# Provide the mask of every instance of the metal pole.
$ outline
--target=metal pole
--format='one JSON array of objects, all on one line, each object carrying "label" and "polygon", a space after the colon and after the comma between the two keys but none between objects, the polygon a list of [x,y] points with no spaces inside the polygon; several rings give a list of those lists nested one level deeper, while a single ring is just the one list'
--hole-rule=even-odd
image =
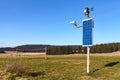
[{"label": "metal pole", "polygon": [[47,46],[45,49],[45,59],[47,59]]},{"label": "metal pole", "polygon": [[18,49],[16,47],[16,56],[18,56]]},{"label": "metal pole", "polygon": [[91,72],[90,71],[90,67],[89,69],[90,65],[90,49],[91,48],[87,47],[87,73]]}]

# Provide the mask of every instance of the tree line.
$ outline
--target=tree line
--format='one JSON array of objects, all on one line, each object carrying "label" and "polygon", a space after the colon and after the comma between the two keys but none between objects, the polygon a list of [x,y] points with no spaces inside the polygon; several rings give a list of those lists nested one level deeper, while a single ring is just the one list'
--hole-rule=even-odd
[{"label": "tree line", "polygon": [[[55,46],[53,47],[49,47],[47,50],[47,54],[59,55],[64,54],[74,54],[78,53],[79,55],[79,53],[86,54],[87,52],[87,48],[86,47],[78,46],[56,46],[58,47]],[[102,44],[94,45],[90,47],[90,53],[109,53],[117,51],[120,51],[120,43],[109,43],[107,44]]]},{"label": "tree line", "polygon": [[70,46],[51,46],[53,47],[49,47],[48,46],[47,51],[48,56],[50,54],[51,55],[55,55],[68,54],[72,54],[73,52],[72,51],[72,47]]},{"label": "tree line", "polygon": [[[0,53],[4,53],[6,51],[12,51],[27,52],[45,52],[45,48],[47,48],[47,54],[50,55],[58,55],[67,54],[71,54],[80,53],[85,54],[87,51],[86,47],[82,47],[81,45],[68,45],[60,46],[46,45],[20,45],[22,46],[13,47],[15,48],[8,47],[4,48],[0,48]],[[90,47],[90,52],[93,53],[108,53],[118,51],[120,51],[120,43],[109,43],[105,44],[102,44],[94,45]]]},{"label": "tree line", "polygon": [[91,53],[108,53],[118,51],[120,51],[120,43],[107,43],[109,44],[105,44],[95,45],[91,47]]}]

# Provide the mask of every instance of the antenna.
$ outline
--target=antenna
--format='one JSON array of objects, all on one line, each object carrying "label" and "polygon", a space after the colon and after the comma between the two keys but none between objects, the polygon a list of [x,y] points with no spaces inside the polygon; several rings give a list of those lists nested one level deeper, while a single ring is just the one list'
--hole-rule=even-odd
[{"label": "antenna", "polygon": [[94,10],[93,6],[92,8],[90,8],[91,11],[95,11]]}]

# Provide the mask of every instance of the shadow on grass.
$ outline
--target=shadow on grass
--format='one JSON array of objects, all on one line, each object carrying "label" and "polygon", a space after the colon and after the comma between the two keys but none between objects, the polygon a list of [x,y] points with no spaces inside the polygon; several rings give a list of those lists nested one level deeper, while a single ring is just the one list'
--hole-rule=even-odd
[{"label": "shadow on grass", "polygon": [[120,62],[116,61],[117,62],[112,62],[105,64],[102,68],[96,69],[92,72],[95,72],[102,69],[106,67],[112,67],[118,64],[119,62],[120,64]]},{"label": "shadow on grass", "polygon": [[43,75],[45,75],[45,72],[43,71],[39,72],[30,72],[26,75],[30,76],[35,77]]},{"label": "shadow on grass", "polygon": [[113,66],[118,64],[120,62],[116,61],[118,62],[111,62],[103,66],[106,67],[113,67]]}]

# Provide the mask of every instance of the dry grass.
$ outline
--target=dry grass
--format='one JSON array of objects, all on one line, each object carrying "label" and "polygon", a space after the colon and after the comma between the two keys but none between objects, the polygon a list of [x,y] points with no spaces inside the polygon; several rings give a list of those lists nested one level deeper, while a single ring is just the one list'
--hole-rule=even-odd
[{"label": "dry grass", "polygon": [[45,52],[22,52],[10,51],[5,51],[5,53],[1,54],[0,55],[1,56],[44,56],[45,54]]},{"label": "dry grass", "polygon": [[[35,56],[22,56],[14,57],[9,55],[9,56],[0,57],[0,68],[9,63],[11,63],[15,61],[16,63],[20,63],[25,64],[29,67],[30,67],[30,75],[32,75],[33,76],[29,76],[24,75],[19,77],[22,78],[26,78],[30,80],[119,80],[120,78],[120,56],[116,56],[120,54],[120,52],[113,52],[115,53],[99,54],[91,54],[90,60],[91,58],[90,69],[90,74],[87,74],[86,71],[86,54],[81,54],[63,55],[48,55],[48,59],[46,60],[42,58],[39,56],[33,55]],[[0,74],[1,75],[0,78],[0,79],[4,78],[2,77],[3,75]],[[15,75],[15,79],[18,80],[16,76]],[[118,63],[116,64],[112,65],[114,64],[112,63]],[[10,79],[12,80],[14,78]],[[5,75],[7,75],[6,73]]]},{"label": "dry grass", "polygon": [[[44,56],[45,54],[45,52],[23,52],[9,51],[4,52],[6,53],[0,54],[0,58],[2,56]],[[108,53],[90,53],[91,56],[120,56],[120,51],[116,51],[118,52]],[[59,56],[59,57],[62,56],[60,57],[64,56],[68,56],[66,57],[73,56],[86,56],[86,54],[81,54],[79,53],[77,54],[63,55],[48,55],[51,56],[56,56],[54,57]]]},{"label": "dry grass", "polygon": [[25,74],[29,72],[29,68],[26,66],[22,64],[16,63],[12,62],[14,63],[5,64],[7,65],[3,67],[3,71],[12,73],[23,74],[24,73]]}]

